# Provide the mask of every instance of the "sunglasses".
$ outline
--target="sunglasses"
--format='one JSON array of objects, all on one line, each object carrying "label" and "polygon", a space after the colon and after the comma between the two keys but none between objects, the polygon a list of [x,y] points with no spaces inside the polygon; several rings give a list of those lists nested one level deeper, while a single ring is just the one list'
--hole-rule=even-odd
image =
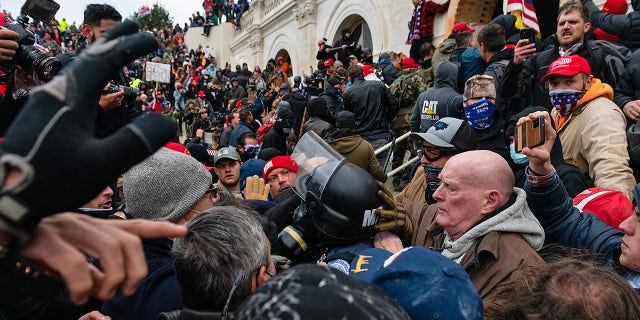
[{"label": "sunglasses", "polygon": [[259,152],[260,150],[260,145],[258,144],[247,144],[243,147],[246,153],[255,154]]}]

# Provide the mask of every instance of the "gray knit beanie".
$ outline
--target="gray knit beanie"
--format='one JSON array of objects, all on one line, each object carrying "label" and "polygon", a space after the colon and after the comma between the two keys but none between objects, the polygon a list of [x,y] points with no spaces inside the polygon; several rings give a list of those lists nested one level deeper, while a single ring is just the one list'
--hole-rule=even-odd
[{"label": "gray knit beanie", "polygon": [[167,148],[162,148],[155,153],[125,173],[123,181],[123,189],[126,199],[127,210],[133,217],[141,219],[176,222],[186,215],[191,208],[205,195],[212,182],[212,177],[202,164],[189,155],[171,150]]}]

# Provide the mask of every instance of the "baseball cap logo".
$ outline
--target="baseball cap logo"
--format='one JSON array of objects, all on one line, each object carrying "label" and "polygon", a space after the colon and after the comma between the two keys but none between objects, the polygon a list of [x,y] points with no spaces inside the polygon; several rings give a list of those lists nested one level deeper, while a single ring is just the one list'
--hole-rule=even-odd
[{"label": "baseball cap logo", "polygon": [[443,130],[447,129],[449,125],[448,124],[444,122],[438,121],[434,126],[436,131],[437,130]]},{"label": "baseball cap logo", "polygon": [[268,172],[269,168],[271,168],[273,165],[272,161],[270,161],[266,163],[263,169],[263,173],[266,174]]}]

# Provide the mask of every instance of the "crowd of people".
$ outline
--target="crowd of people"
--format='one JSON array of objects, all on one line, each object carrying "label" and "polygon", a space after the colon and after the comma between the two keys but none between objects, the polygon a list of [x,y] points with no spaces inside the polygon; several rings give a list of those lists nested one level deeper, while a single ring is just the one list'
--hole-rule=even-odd
[{"label": "crowd of people", "polygon": [[[363,48],[346,27],[332,44],[326,39],[318,40],[317,69],[310,75],[301,74],[286,56],[272,57],[264,67],[218,63],[213,47],[186,48],[180,25],[152,31],[122,17],[110,4],[88,4],[80,27],[60,22],[30,27],[53,40],[41,50],[64,63],[61,72],[52,80],[38,79],[37,67],[16,59],[18,33],[0,28],[0,95],[0,284],[0,319],[271,319],[275,318],[410,319],[440,318],[453,319],[640,319],[640,152],[640,113],[638,40],[633,33],[638,15],[621,0],[608,0],[601,11],[591,0],[568,1],[559,7],[556,33],[545,39],[525,37],[514,14],[499,15],[482,27],[458,21],[442,44],[432,45],[434,17],[447,11],[449,3],[413,0],[414,10],[408,24],[409,53],[380,52],[376,63],[371,48]],[[204,0],[204,15],[238,22],[248,3]],[[149,61],[172,66],[169,82],[143,81]],[[393,176],[392,188],[387,187],[387,162],[398,168],[408,154],[421,156],[416,164]],[[393,143],[392,150],[374,151],[409,132],[410,139]],[[189,28],[209,22],[196,13]]]}]

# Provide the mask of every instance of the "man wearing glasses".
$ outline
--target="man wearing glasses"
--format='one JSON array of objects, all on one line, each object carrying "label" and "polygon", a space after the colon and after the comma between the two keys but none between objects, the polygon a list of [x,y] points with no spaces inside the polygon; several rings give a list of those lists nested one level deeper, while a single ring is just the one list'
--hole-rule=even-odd
[{"label": "man wearing glasses", "polygon": [[255,133],[251,132],[245,132],[239,136],[237,144],[237,150],[241,158],[242,164],[250,159],[256,158],[256,157],[260,151],[260,145],[257,137]]},{"label": "man wearing glasses", "polygon": [[[124,194],[127,200],[127,212],[137,219],[164,221],[184,225],[203,211],[212,207],[219,199],[212,184],[212,177],[202,164],[189,155],[161,147],[159,151],[125,173],[123,183]],[[147,276],[140,284],[133,296],[125,296],[119,291],[112,300],[105,302],[101,312],[115,319],[153,319],[161,312],[182,309],[184,305],[173,267],[174,260],[171,256],[172,238],[144,239],[142,245],[149,271]]]},{"label": "man wearing glasses", "polygon": [[422,152],[421,163],[409,185],[396,197],[396,201],[403,204],[418,203],[424,203],[431,204],[436,202],[432,196],[440,184],[438,176],[447,161],[456,154],[466,151],[477,149],[477,140],[475,132],[467,122],[459,119],[449,117],[445,117],[438,120],[426,133],[411,133],[412,137]]}]

